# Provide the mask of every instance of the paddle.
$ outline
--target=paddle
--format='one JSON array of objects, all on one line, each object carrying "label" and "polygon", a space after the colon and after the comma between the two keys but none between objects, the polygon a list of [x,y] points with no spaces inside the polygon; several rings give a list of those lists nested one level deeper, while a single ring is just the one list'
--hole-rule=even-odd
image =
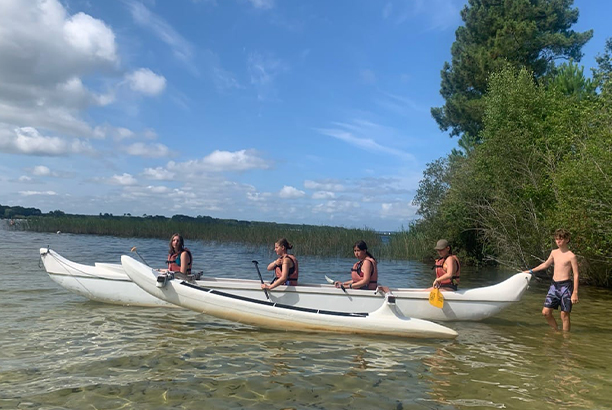
[{"label": "paddle", "polygon": [[438,308],[443,308],[444,300],[442,293],[440,292],[439,288],[435,287],[430,293],[429,298],[429,303],[434,306]]},{"label": "paddle", "polygon": [[141,255],[137,252],[137,248],[135,246],[131,248],[131,252],[135,252],[144,263],[148,266],[150,266]]},{"label": "paddle", "polygon": [[[325,280],[326,278],[327,282],[331,284],[335,284],[335,281],[327,276],[326,274],[325,276]],[[347,292],[342,283],[340,283],[340,287],[346,294]]]},{"label": "paddle", "polygon": [[[254,260],[252,262],[255,266],[257,270],[257,272],[261,282],[261,284],[264,284],[264,282],[258,266],[258,261]],[[264,292],[266,296],[267,300],[271,302],[268,292],[266,289],[263,289]]]}]

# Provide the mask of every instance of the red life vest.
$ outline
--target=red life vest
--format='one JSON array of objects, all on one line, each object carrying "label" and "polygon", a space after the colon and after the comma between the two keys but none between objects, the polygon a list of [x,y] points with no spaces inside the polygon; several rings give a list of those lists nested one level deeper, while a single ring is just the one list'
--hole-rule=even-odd
[{"label": "red life vest", "polygon": [[191,274],[191,269],[193,260],[191,252],[188,248],[184,248],[181,252],[168,255],[167,262],[168,266],[168,270],[175,272],[181,272],[181,261],[180,259],[182,252],[187,252],[189,256],[189,262],[187,266],[186,274]]},{"label": "red life vest", "polygon": [[451,279],[440,282],[440,287],[449,287],[457,290],[460,280],[460,271],[461,267],[458,258],[454,255],[450,254],[443,258],[436,259],[434,267],[435,269],[436,277],[439,278],[447,273],[444,269],[444,265],[447,259],[449,259],[454,263],[456,263],[457,269],[455,273]]},{"label": "red life vest", "polygon": [[364,260],[369,260],[372,265],[372,269],[373,269],[371,274],[369,283],[361,288],[362,289],[376,290],[378,285],[377,284],[378,273],[377,272],[377,264],[375,260],[368,256],[363,260],[356,262],[351,270],[351,277],[353,282],[357,282],[363,279],[363,273],[361,269]]},{"label": "red life vest", "polygon": [[[287,254],[282,258],[288,257],[293,263],[293,267],[289,268],[289,272],[287,277],[287,281],[284,283],[285,285],[296,286],[298,282],[299,271],[297,258],[293,255]],[[274,281],[282,276],[282,263],[281,266],[277,266],[275,269],[275,273],[276,277]]]}]

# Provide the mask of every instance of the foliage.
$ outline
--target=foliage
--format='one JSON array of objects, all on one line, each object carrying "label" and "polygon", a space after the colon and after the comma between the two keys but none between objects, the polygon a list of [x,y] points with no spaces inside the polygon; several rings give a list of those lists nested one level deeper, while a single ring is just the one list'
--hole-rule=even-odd
[{"label": "foliage", "polygon": [[456,40],[451,48],[452,60],[444,64],[441,74],[441,94],[445,100],[444,106],[432,108],[431,113],[443,131],[451,130],[451,136],[462,136],[463,144],[469,151],[474,144],[480,142],[484,111],[484,102],[482,98],[486,92],[489,75],[509,64],[516,68],[527,67],[537,79],[553,69],[555,59],[568,58],[579,61],[582,55],[581,48],[592,36],[592,30],[581,33],[569,29],[578,19],[578,10],[571,7],[574,0],[470,0],[460,14],[465,24],[456,30]]},{"label": "foliage", "polygon": [[552,78],[551,85],[561,92],[566,95],[573,95],[577,98],[584,98],[596,95],[597,82],[584,76],[584,67],[580,66],[572,61],[564,63],[555,69],[555,72]]},{"label": "foliage", "polygon": [[42,214],[40,210],[36,208],[27,208],[20,206],[6,206],[0,205],[0,218],[23,218],[34,215],[40,215]]},{"label": "foliage", "polygon": [[594,80],[598,87],[603,87],[607,84],[608,86],[612,86],[612,38],[608,38],[606,42],[603,54],[599,54],[596,58],[596,60],[598,67],[592,70]]},{"label": "foliage", "polygon": [[[471,154],[444,171],[444,181],[449,188],[443,193],[437,192],[433,199],[441,198],[425,219],[416,223],[418,237],[444,236],[460,247],[465,256],[481,261],[491,259],[517,269],[523,269],[545,260],[552,249],[552,231],[562,226],[573,233],[572,248],[581,259],[583,280],[605,286],[612,286],[612,150],[612,90],[605,83],[601,94],[595,94],[591,83],[582,77],[582,70],[568,64],[568,69],[556,71],[565,79],[537,83],[530,71],[508,66],[492,76],[487,94],[483,100],[485,104],[484,128],[481,134],[481,142]],[[437,186],[425,177],[422,187]],[[570,77],[573,88],[562,87]],[[428,175],[439,175],[429,169]]]}]

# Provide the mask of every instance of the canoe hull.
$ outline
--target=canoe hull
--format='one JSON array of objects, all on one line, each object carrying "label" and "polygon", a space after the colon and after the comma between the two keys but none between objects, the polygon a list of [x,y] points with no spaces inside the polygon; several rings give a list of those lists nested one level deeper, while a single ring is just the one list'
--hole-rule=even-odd
[{"label": "canoe hull", "polygon": [[[519,301],[528,287],[531,275],[518,273],[505,281],[492,286],[443,293],[445,300],[442,309],[435,307],[429,303],[429,292],[419,289],[390,289],[395,297],[397,309],[403,315],[427,320],[444,321],[479,321],[495,315],[510,305]],[[298,286],[279,286],[269,293],[271,300],[277,303],[308,307],[316,306],[321,309],[345,312],[373,312],[379,309],[384,302],[385,296],[380,292],[372,290],[357,290],[347,289],[343,291],[330,285],[300,285]],[[239,281],[231,282],[220,280],[205,280],[196,282],[203,286],[240,296],[263,301],[267,300],[257,281],[243,282]]]},{"label": "canoe hull", "polygon": [[41,248],[40,253],[43,264],[50,278],[64,288],[76,294],[97,302],[121,305],[152,307],[176,307],[176,306],[154,297],[144,291],[133,282],[127,275],[120,264],[111,264],[97,263],[93,266],[76,263],[64,258],[52,250],[45,248]]},{"label": "canoe hull", "polygon": [[[490,286],[453,292],[443,292],[445,301],[442,309],[432,306],[429,302],[429,292],[420,289],[392,288],[391,291],[396,300],[396,307],[400,315],[421,319],[439,321],[479,321],[495,315],[510,305],[519,301],[527,289],[531,275],[522,273],[518,273],[503,282]],[[170,306],[140,289],[129,277],[120,264],[111,264],[97,263],[93,266],[80,264],[67,260],[51,250],[41,248],[41,257],[49,276],[60,285],[73,292],[93,300],[108,303],[139,306]],[[347,289],[343,291],[327,284],[302,284],[298,286],[280,286],[269,292],[272,302],[299,307],[316,307],[323,310],[343,312],[358,312],[371,313],[377,311],[385,302],[385,296],[380,292],[372,290],[357,290]],[[246,298],[262,301],[267,301],[266,297],[261,290],[259,281],[242,279],[216,278],[204,278],[196,282],[199,286]]]},{"label": "canoe hull", "polygon": [[398,312],[394,304],[386,302],[372,313],[345,313],[312,308],[303,308],[243,297],[206,287],[201,281],[193,283],[177,280],[169,280],[164,287],[157,287],[156,274],[152,269],[128,256],[123,255],[122,264],[129,277],[147,292],[168,302],[202,313],[223,319],[264,328],[289,331],[325,332],[378,335],[424,338],[454,338],[458,334],[453,330],[429,321],[407,317]]}]

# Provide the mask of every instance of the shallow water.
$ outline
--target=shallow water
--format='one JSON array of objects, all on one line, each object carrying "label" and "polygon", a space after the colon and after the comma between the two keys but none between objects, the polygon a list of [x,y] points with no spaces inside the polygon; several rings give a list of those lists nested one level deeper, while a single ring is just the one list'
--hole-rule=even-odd
[{"label": "shallow water", "polygon": [[[460,333],[455,341],[416,340],[327,334],[274,332],[235,324],[185,310],[112,306],[91,302],[56,285],[39,266],[38,248],[49,246],[67,258],[82,263],[115,262],[134,245],[150,265],[164,266],[167,241],[63,234],[48,234],[0,230],[1,284],[0,351],[0,409],[200,409],[205,408],[292,409],[338,409],[361,408],[384,409],[607,409],[612,408],[612,392],[608,387],[612,378],[612,349],[608,349],[612,325],[605,319],[611,291],[581,287],[581,301],[572,312],[572,332],[566,335],[549,330],[539,312],[548,284],[534,281],[522,301],[495,317],[478,323],[464,322],[446,324]],[[273,259],[271,249],[251,249],[246,247],[186,241],[194,254],[195,268],[204,270],[206,275],[257,278],[251,259],[266,263]],[[430,266],[408,261],[380,261],[381,282],[393,286],[427,286],[433,281]],[[300,257],[300,271],[306,282],[324,282],[323,274],[346,279],[353,260]],[[465,288],[492,284],[514,273],[506,271],[479,271],[464,269],[462,283]]]}]

